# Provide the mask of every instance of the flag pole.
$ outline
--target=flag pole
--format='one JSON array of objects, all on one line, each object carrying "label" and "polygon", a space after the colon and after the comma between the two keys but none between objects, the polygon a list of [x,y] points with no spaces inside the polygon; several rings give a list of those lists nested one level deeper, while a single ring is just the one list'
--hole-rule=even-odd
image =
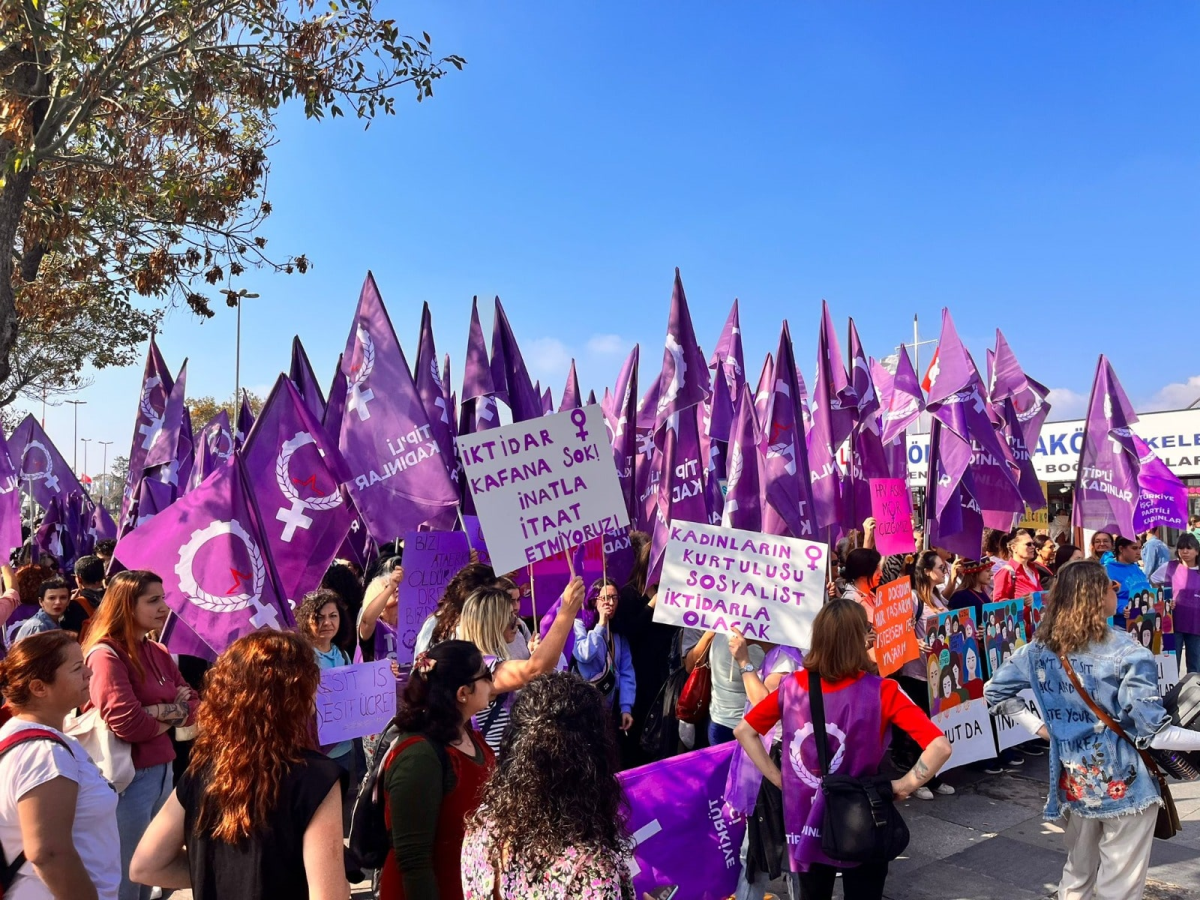
[{"label": "flag pole", "polygon": [[531,603],[533,614],[533,618],[535,625],[539,622],[536,609],[536,593],[535,580],[532,568],[532,564],[527,564],[527,573],[529,577],[531,599]]}]

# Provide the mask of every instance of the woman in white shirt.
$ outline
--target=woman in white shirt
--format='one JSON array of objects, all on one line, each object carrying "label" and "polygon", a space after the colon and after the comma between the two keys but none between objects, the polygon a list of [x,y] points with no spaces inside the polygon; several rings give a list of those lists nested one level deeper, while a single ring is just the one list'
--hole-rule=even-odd
[{"label": "woman in white shirt", "polygon": [[87,702],[90,675],[74,633],[58,630],[29,636],[12,648],[0,666],[0,691],[15,714],[0,730],[0,843],[10,864],[23,854],[24,860],[4,896],[8,900],[116,900],[121,877],[121,859],[116,822],[117,794],[76,740],[62,733],[63,720],[71,710]]}]

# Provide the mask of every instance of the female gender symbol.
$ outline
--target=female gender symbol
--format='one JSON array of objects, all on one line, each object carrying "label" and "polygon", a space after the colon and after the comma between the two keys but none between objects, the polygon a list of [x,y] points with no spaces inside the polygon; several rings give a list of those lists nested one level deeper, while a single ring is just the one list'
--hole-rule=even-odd
[{"label": "female gender symbol", "polygon": [[587,417],[586,413],[582,408],[578,408],[571,411],[571,422],[578,426],[577,435],[581,441],[587,440],[588,432],[585,428]]},{"label": "female gender symbol", "polygon": [[810,545],[805,548],[805,554],[809,560],[809,566],[810,570],[815,571],[818,567],[818,561],[824,556],[824,552],[821,547],[814,545]]}]

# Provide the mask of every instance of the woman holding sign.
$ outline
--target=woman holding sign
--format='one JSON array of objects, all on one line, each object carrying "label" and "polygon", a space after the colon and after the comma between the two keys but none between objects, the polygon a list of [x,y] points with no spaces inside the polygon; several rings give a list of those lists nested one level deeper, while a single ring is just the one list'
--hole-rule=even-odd
[{"label": "woman holding sign", "polygon": [[[813,717],[810,687],[819,679],[824,712],[822,725],[833,760],[829,767],[840,775],[865,778],[877,775],[886,750],[885,733],[890,724],[910,735],[923,750],[910,772],[891,783],[894,798],[905,799],[926,783],[951,756],[950,742],[892,680],[880,678],[866,651],[867,619],[859,604],[839,598],[823,606],[812,623],[812,644],[799,671],[784,680],[779,689],[752,709],[734,731],[738,741],[766,779],[782,790],[785,827],[791,862],[806,900],[825,900],[832,896],[837,872],[842,871],[844,896],[858,900],[877,900],[882,897],[889,863],[840,864],[824,855],[821,836],[825,805]],[[759,737],[783,720],[782,768],[771,760]]]},{"label": "woman holding sign", "polygon": [[[1113,900],[1142,897],[1161,799],[1158,780],[1145,764],[1147,749],[1186,751],[1200,749],[1200,733],[1173,726],[1159,695],[1157,666],[1152,652],[1123,631],[1108,627],[1108,620],[1118,609],[1118,585],[1098,562],[1080,561],[1065,564],[1046,600],[1041,621],[1033,640],[1023,646],[994,674],[984,693],[993,715],[1005,715],[1050,741],[1050,787],[1043,817],[1050,821],[1066,815],[1066,859],[1058,896]],[[1030,689],[1041,716],[1031,712],[1019,694]]]},{"label": "woman holding sign", "polygon": [[[344,607],[338,595],[328,589],[321,589],[307,594],[295,615],[298,632],[308,640],[314,650],[316,661],[320,669],[331,669],[351,665],[351,659],[345,651],[333,643],[340,627]],[[346,771],[353,783],[354,741],[342,741],[327,749],[326,754]],[[354,800],[350,797],[346,804],[347,819]]]},{"label": "woman holding sign", "polygon": [[1150,574],[1150,581],[1156,585],[1171,585],[1174,604],[1173,613],[1174,631],[1177,642],[1177,655],[1181,650],[1185,660],[1186,671],[1190,673],[1200,672],[1200,542],[1192,533],[1183,533],[1176,544],[1177,560],[1166,563]]}]

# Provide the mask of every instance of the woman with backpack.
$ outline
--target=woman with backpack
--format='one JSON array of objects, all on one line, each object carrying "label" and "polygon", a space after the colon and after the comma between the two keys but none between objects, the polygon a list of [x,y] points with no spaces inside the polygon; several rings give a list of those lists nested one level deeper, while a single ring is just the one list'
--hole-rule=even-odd
[{"label": "woman with backpack", "polygon": [[121,877],[120,848],[116,833],[117,795],[77,741],[61,731],[68,712],[87,701],[90,674],[73,632],[56,630],[30,636],[12,648],[0,666],[0,692],[14,715],[0,730],[0,846],[5,864],[18,864],[12,883],[0,883],[4,896],[18,899],[25,896],[51,897],[57,900],[116,900]]},{"label": "woman with backpack", "polygon": [[320,675],[310,645],[298,634],[260,629],[231,643],[209,672],[198,716],[200,726],[188,769],[137,847],[130,872],[137,881],[177,889],[191,888],[195,900],[263,900],[280,897],[314,900],[347,900],[350,892],[345,876],[340,815],[346,775],[341,766],[314,750],[309,726]]},{"label": "woman with backpack", "polygon": [[119,900],[149,900],[151,888],[134,883],[127,874],[134,850],[153,818],[171,794],[175,753],[168,733],[174,727],[193,724],[199,700],[165,647],[149,638],[150,632],[159,633],[168,618],[161,577],[151,571],[131,570],[113,576],[84,645],[84,658],[93,675],[89,687],[91,703],[110,732],[130,745],[134,777],[120,794],[117,811],[122,877]]},{"label": "woman with backpack", "polygon": [[465,640],[446,640],[417,656],[394,723],[400,732],[384,759],[382,777],[385,800],[384,820],[392,841],[380,875],[379,900],[462,900],[461,855],[466,819],[475,811],[495,760],[492,750],[472,727],[472,718],[487,708],[491,699],[493,674],[478,648]]},{"label": "woman with backpack", "polygon": [[[813,620],[811,646],[799,671],[783,680],[779,689],[753,708],[735,729],[735,737],[766,779],[782,790],[786,837],[792,865],[806,900],[827,900],[832,896],[837,872],[841,870],[845,896],[861,900],[877,900],[882,897],[889,863],[846,864],[825,856],[821,839],[825,801],[816,741],[826,732],[833,759],[828,768],[839,775],[860,778],[877,776],[886,750],[885,731],[890,724],[904,730],[923,748],[912,770],[890,784],[895,799],[905,799],[926,783],[951,756],[951,744],[922,710],[892,680],[879,677],[866,649],[868,621],[860,603],[840,598],[827,603]],[[782,759],[790,761],[782,768],[771,760],[759,737],[783,721]],[[819,686],[824,716],[814,724],[814,690]]]}]

